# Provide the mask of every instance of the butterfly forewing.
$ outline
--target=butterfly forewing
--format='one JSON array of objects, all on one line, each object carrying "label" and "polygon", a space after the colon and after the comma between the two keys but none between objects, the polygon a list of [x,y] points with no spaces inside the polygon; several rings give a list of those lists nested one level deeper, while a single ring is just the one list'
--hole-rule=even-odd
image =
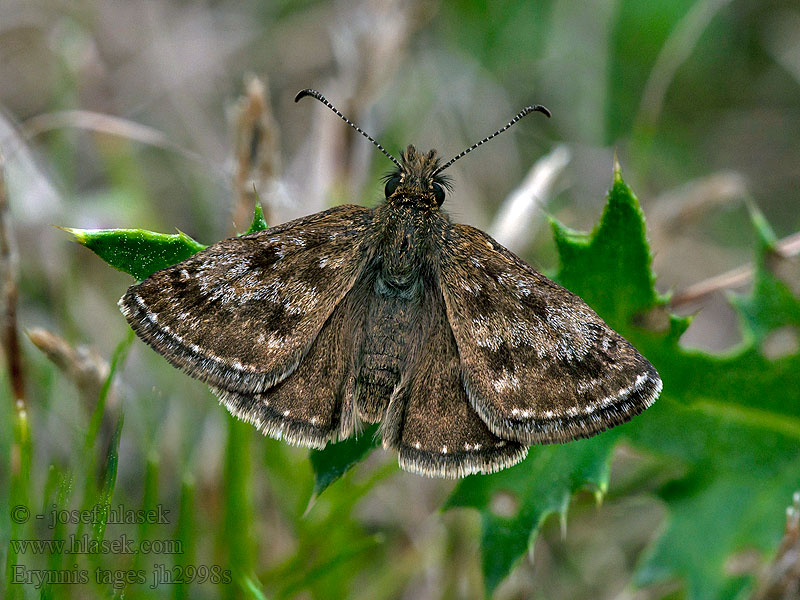
[{"label": "butterfly forewing", "polygon": [[441,283],[449,320],[458,346],[463,378],[472,405],[495,435],[528,444],[533,443],[560,442],[587,436],[627,420],[651,404],[660,391],[661,382],[655,369],[623,338],[604,323],[581,299],[540,274],[486,234],[470,226],[457,225],[452,227],[441,257]]},{"label": "butterfly forewing", "polygon": [[348,205],[338,207],[259,232],[219,242],[176,265],[159,271],[143,282],[130,288],[120,301],[122,311],[138,335],[177,367],[219,389],[249,395],[267,390],[294,371],[335,308],[359,277],[367,252],[362,243],[372,213],[366,208]]},{"label": "butterfly forewing", "polygon": [[364,304],[360,301],[364,293],[359,282],[336,307],[296,369],[289,377],[264,392],[251,394],[215,389],[216,393],[232,414],[255,425],[263,433],[296,445],[321,449],[331,440],[348,437],[354,428],[353,411],[354,371],[357,349],[361,343],[365,317]]}]

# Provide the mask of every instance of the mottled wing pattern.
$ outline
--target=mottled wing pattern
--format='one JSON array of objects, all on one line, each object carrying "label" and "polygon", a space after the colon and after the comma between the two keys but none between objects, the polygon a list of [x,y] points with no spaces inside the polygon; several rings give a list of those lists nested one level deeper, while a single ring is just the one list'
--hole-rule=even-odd
[{"label": "mottled wing pattern", "polygon": [[120,301],[120,306],[130,325],[142,339],[176,366],[215,388],[248,396],[266,391],[284,379],[295,370],[337,305],[356,282],[365,263],[367,251],[362,243],[373,212],[369,209],[351,205],[344,205],[259,232],[222,241],[173,266],[157,272],[140,284],[130,287]]},{"label": "mottled wing pattern", "polygon": [[323,448],[328,441],[346,438],[352,433],[355,409],[353,395],[355,386],[354,367],[364,327],[365,307],[361,299],[365,293],[363,280],[358,282],[333,311],[305,356],[291,376],[265,391],[258,393],[245,393],[215,388],[215,392],[232,414],[254,425],[263,433],[296,445],[317,448]]},{"label": "mottled wing pattern", "polygon": [[514,441],[505,440],[492,433],[471,406],[461,379],[461,369],[457,346],[445,313],[444,303],[438,290],[431,290],[425,296],[419,313],[418,350],[391,399],[381,427],[384,447],[396,449],[399,453],[399,464],[403,469],[429,476],[457,478],[474,473],[490,473],[520,462],[527,455],[527,447]]},{"label": "mottled wing pattern", "polygon": [[463,379],[472,405],[495,435],[527,444],[561,442],[588,436],[628,420],[652,404],[661,390],[661,381],[654,367],[623,338],[604,323],[580,298],[543,276],[483,232],[467,225],[454,225],[451,230],[441,258],[441,285],[448,317],[458,348]]}]

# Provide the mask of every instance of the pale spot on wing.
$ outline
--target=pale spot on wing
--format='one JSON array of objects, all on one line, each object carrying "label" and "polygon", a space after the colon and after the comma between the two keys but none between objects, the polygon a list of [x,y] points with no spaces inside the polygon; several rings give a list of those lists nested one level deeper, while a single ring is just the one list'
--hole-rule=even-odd
[{"label": "pale spot on wing", "polygon": [[638,375],[635,381],[630,385],[623,388],[613,395],[605,398],[599,401],[599,406],[605,406],[625,399],[632,393],[641,388],[643,384],[650,380],[650,376],[648,373],[643,373]]},{"label": "pale spot on wing", "polygon": [[264,345],[268,349],[273,350],[282,348],[285,344],[289,343],[287,339],[283,337],[275,335],[275,333],[271,333],[269,337],[265,340]]},{"label": "pale spot on wing", "polygon": [[158,324],[158,318],[156,314],[150,311],[143,299],[137,294],[134,294],[134,300],[145,313],[145,318],[152,322],[154,324]]},{"label": "pale spot on wing", "polygon": [[578,393],[585,393],[591,390],[599,385],[602,385],[603,379],[593,378],[587,381],[581,380],[576,384],[576,389]]},{"label": "pale spot on wing", "polygon": [[522,279],[518,279],[515,281],[515,285],[519,291],[522,296],[526,297],[531,294],[531,288],[528,281]]},{"label": "pale spot on wing", "polygon": [[447,446],[443,446],[442,448],[442,452],[443,454],[447,454],[448,453],[448,449]]},{"label": "pale spot on wing", "polygon": [[[470,336],[479,347],[497,351],[503,344],[507,344],[511,349],[527,346],[532,348],[536,354],[537,358],[543,358],[554,348],[558,356],[569,358],[580,358],[584,356],[591,346],[587,343],[579,344],[577,340],[579,336],[568,328],[558,330],[561,336],[554,340],[552,336],[553,332],[544,327],[535,327],[533,323],[516,316],[508,318],[504,315],[495,313],[490,315],[481,315],[471,320],[470,325]],[[554,322],[560,318],[556,316]]]},{"label": "pale spot on wing", "polygon": [[504,367],[500,376],[492,382],[494,389],[499,393],[510,391],[518,391],[520,388],[520,382],[518,378],[515,374],[515,370],[509,371]]},{"label": "pale spot on wing", "polygon": [[333,257],[325,256],[321,256],[318,263],[321,268],[325,268],[336,269],[340,267],[344,264],[346,258],[345,256]]},{"label": "pale spot on wing", "polygon": [[471,282],[466,279],[462,281],[462,285],[463,289],[470,293],[474,295],[478,295],[483,290],[483,286],[477,281]]},{"label": "pale spot on wing", "polygon": [[288,417],[290,414],[290,409],[289,411],[288,409],[284,411],[283,414],[284,417]]},{"label": "pale spot on wing", "polygon": [[472,337],[479,347],[488,348],[494,351],[498,350],[501,346],[503,342],[503,338],[497,334],[499,330],[491,324],[491,319],[485,315],[481,315],[471,320],[471,329]]}]

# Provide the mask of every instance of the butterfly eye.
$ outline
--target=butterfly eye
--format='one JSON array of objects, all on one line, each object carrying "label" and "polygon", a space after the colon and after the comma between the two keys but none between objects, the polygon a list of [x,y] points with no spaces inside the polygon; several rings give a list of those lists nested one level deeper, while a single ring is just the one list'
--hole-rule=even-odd
[{"label": "butterfly eye", "polygon": [[402,178],[398,176],[394,176],[387,180],[385,187],[385,197],[388,198],[395,192]]},{"label": "butterfly eye", "polygon": [[432,185],[434,196],[436,201],[439,206],[444,202],[445,198],[445,191],[443,187],[438,183],[433,183],[433,187]]}]

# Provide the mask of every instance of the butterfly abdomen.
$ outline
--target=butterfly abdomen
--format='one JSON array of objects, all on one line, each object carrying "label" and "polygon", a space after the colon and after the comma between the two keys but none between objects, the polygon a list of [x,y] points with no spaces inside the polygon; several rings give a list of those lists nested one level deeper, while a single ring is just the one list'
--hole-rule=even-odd
[{"label": "butterfly abdomen", "polygon": [[[363,300],[367,303],[365,328],[359,358],[356,401],[361,419],[370,422],[377,422],[383,418],[390,399],[408,365],[412,364],[416,348],[420,345],[419,333],[422,304],[432,276],[430,253],[432,216],[406,207],[382,206],[375,210],[391,213],[376,221],[383,226],[374,232],[378,248],[372,264],[363,276],[372,280],[370,287],[373,293]],[[390,214],[399,211],[405,214]]]},{"label": "butterfly abdomen", "polygon": [[411,350],[414,344],[414,328],[417,302],[400,296],[386,297],[375,295],[367,310],[366,325],[360,355],[357,383],[356,400],[360,417],[366,422],[376,422],[382,419],[392,393],[400,381],[403,367],[407,364]]}]

